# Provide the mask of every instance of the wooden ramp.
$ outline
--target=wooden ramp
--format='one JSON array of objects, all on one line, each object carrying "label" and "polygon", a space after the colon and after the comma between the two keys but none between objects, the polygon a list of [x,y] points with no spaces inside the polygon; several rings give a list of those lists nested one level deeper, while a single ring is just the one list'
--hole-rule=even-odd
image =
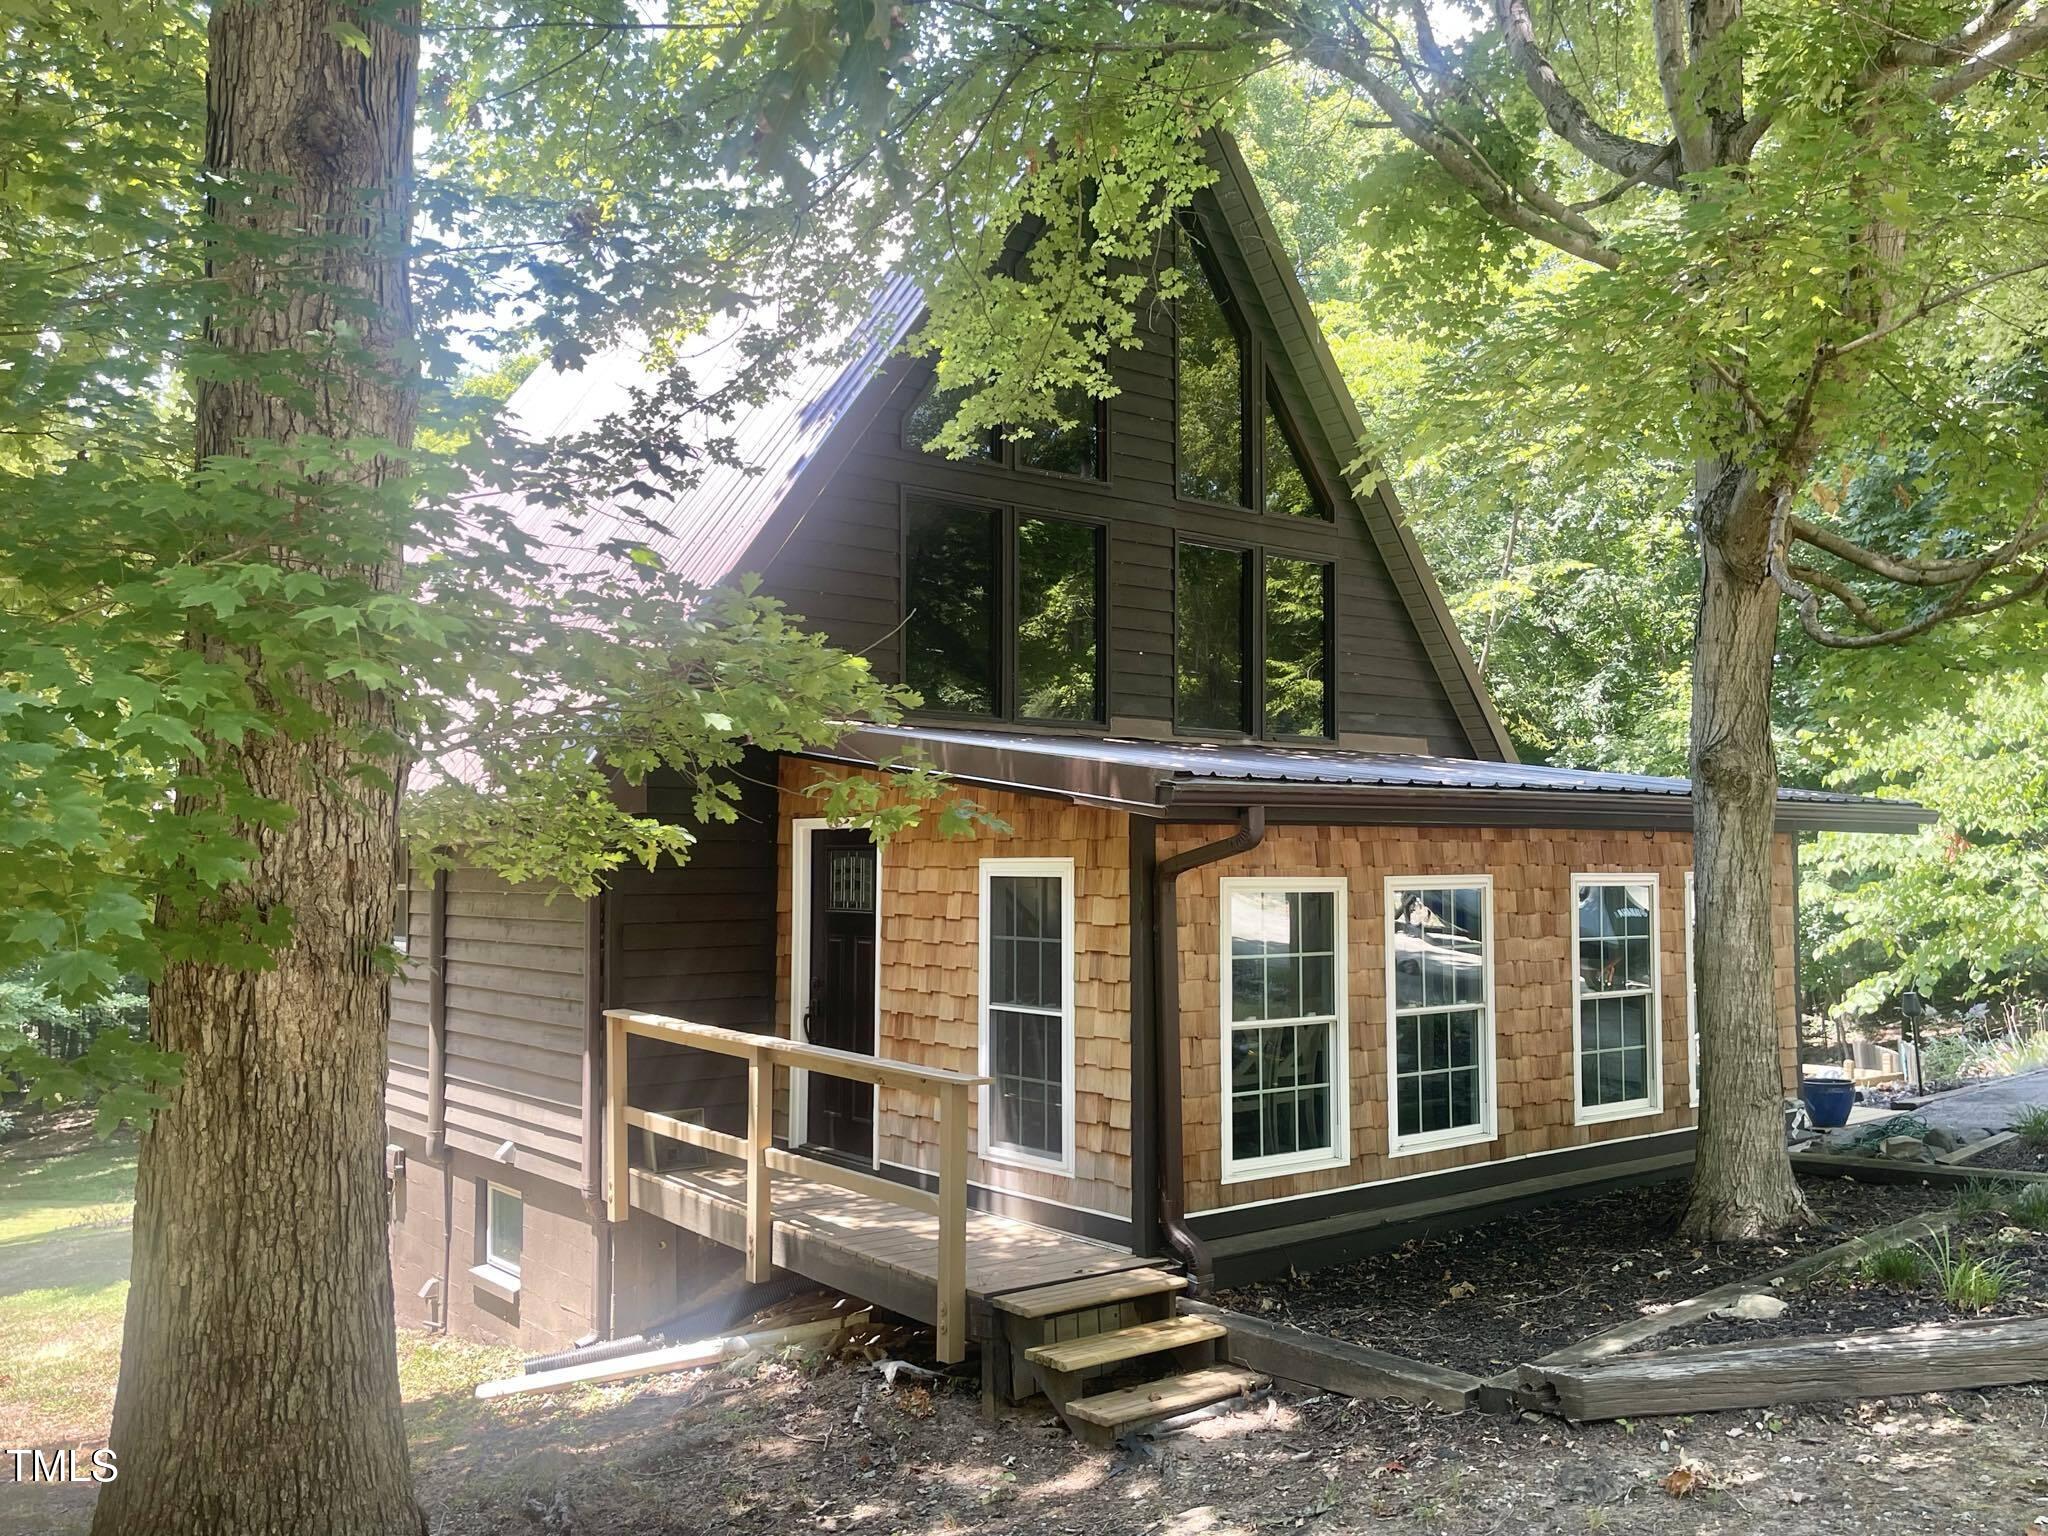
[{"label": "wooden ramp", "polygon": [[[772,1176],[772,1259],[777,1266],[928,1324],[935,1321],[940,1225],[933,1215],[780,1171]],[[967,1214],[966,1283],[970,1337],[985,1337],[990,1297],[1145,1267],[1148,1260],[1098,1242],[1010,1218],[972,1211]],[[712,1166],[656,1173],[635,1167],[631,1172],[631,1205],[691,1232],[743,1251],[746,1231],[746,1173],[741,1167]]]}]

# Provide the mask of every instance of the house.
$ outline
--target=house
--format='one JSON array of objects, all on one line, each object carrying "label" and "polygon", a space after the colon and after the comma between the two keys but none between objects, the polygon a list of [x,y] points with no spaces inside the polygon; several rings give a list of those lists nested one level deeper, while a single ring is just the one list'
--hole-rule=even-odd
[{"label": "house", "polygon": [[[752,476],[718,469],[658,515],[663,558],[702,582],[747,570],[835,641],[919,690],[927,707],[899,727],[850,730],[834,751],[758,763],[737,826],[708,826],[687,865],[623,872],[593,901],[555,900],[460,867],[409,893],[408,967],[394,987],[389,1089],[394,1269],[403,1316],[544,1351],[630,1333],[779,1265],[939,1323],[942,1349],[1091,1304],[1130,1320],[1189,1279],[1213,1285],[1358,1254],[1416,1219],[1681,1172],[1691,1159],[1698,1062],[1691,1021],[1691,800],[1684,781],[1520,765],[1389,490],[1359,495],[1343,474],[1362,427],[1241,159],[1220,141],[1218,183],[1200,196],[1178,242],[1191,293],[1114,364],[1120,392],[1069,429],[951,461],[924,448],[942,413],[926,363],[900,355],[918,300],[899,282],[878,293],[859,358],[814,365],[732,427]],[[919,828],[881,845],[817,820],[810,786],[916,747],[1009,825],[1009,835],[951,841]],[[1795,1072],[1795,835],[1811,829],[1905,830],[1924,818],[1913,806],[1786,789],[1776,834],[1776,1006],[1789,1087]],[[550,379],[522,402],[542,423],[600,409],[604,380]],[[682,818],[687,797],[656,779],[646,808]]]}]

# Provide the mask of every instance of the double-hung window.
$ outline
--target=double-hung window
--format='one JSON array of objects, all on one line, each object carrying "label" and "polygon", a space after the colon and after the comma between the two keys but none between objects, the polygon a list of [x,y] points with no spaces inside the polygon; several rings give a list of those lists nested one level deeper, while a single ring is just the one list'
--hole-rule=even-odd
[{"label": "double-hung window", "polygon": [[1349,1161],[1347,1072],[1346,883],[1341,878],[1222,879],[1221,883],[1223,993],[1223,1181],[1231,1182],[1343,1165]]},{"label": "double-hung window", "polygon": [[1079,724],[1100,723],[1106,718],[1103,673],[1104,528],[1100,524],[989,506],[918,500],[906,506],[904,528],[904,680],[921,695],[924,711],[952,716]]},{"label": "double-hung window", "polygon": [[1602,875],[1575,875],[1572,886],[1574,977],[1574,1050],[1577,1122],[1582,1124],[1654,1114],[1661,1108],[1660,990],[1659,986],[1658,879],[1653,875]]},{"label": "double-hung window", "polygon": [[1489,1140],[1494,1136],[1496,1116],[1493,1009],[1492,881],[1486,875],[1439,878],[1390,877],[1386,882],[1390,1087],[1390,1152],[1396,1156]]},{"label": "double-hung window", "polygon": [[1070,859],[986,859],[981,862],[980,922],[981,1074],[991,1079],[981,1092],[981,1150],[984,1157],[1072,1173],[1073,1167],[1074,988],[1074,862]]}]

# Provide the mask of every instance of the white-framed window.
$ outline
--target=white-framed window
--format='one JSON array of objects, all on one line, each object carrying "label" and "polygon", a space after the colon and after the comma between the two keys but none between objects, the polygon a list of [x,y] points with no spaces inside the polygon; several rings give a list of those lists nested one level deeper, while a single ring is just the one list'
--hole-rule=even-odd
[{"label": "white-framed window", "polygon": [[1074,1042],[1074,860],[991,858],[980,863],[980,1073],[991,1080],[982,1090],[980,1143],[982,1157],[1071,1174],[1073,1168]]},{"label": "white-framed window", "polygon": [[1225,1183],[1345,1165],[1350,1160],[1348,1126],[1348,1024],[1346,950],[1346,881],[1341,877],[1226,878],[1220,881],[1223,1051],[1222,1179]]},{"label": "white-framed window", "polygon": [[514,1277],[519,1276],[523,1233],[523,1199],[517,1192],[495,1183],[489,1183],[486,1197],[485,1264]]},{"label": "white-framed window", "polygon": [[1684,884],[1686,1018],[1688,1029],[1690,1104],[1696,1108],[1700,1101],[1700,1024],[1698,1010],[1698,988],[1695,964],[1696,904],[1696,885],[1695,872],[1689,868],[1685,873]]},{"label": "white-framed window", "polygon": [[1658,880],[1654,874],[1585,874],[1572,877],[1575,1123],[1586,1124],[1655,1114],[1661,1108],[1661,1081]]},{"label": "white-framed window", "polygon": [[1492,878],[1483,876],[1390,877],[1386,880],[1389,1097],[1389,1151],[1394,1157],[1491,1140],[1496,1133]]}]

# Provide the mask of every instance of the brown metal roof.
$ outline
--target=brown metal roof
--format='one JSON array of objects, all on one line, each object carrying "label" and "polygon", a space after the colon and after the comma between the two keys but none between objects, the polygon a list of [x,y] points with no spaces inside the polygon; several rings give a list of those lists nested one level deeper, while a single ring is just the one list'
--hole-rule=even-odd
[{"label": "brown metal roof", "polygon": [[[1378,821],[1437,824],[1691,826],[1692,786],[1687,779],[1417,755],[1327,749],[1090,737],[945,727],[898,726],[854,728],[835,752],[816,754],[841,762],[885,763],[919,751],[943,772],[964,782],[1044,794],[1172,819],[1214,820],[1245,806],[1262,805],[1276,818],[1297,822]],[[1910,832],[1935,816],[1914,802],[1791,787],[1778,791],[1778,829]]]}]

